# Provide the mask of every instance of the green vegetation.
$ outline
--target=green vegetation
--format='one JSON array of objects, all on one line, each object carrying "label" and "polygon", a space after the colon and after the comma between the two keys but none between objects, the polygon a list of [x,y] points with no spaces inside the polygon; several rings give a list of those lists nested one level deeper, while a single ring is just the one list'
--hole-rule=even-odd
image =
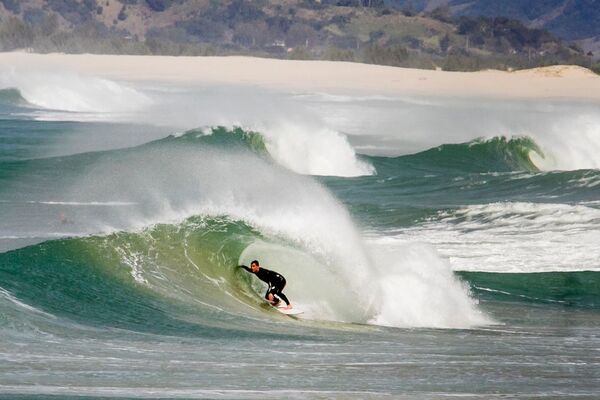
[{"label": "green vegetation", "polygon": [[514,69],[557,64],[577,64],[600,71],[600,64],[594,64],[593,57],[574,45],[563,42],[547,31],[529,28],[519,21],[502,17],[454,17],[446,6],[427,13],[419,13],[409,4],[400,10],[386,8],[382,0],[281,0],[194,0],[47,0],[43,6],[36,0],[0,0],[0,50],[29,49],[39,52],[188,55],[226,55],[235,54],[294,59],[325,59],[421,68],[442,68],[447,70]]}]

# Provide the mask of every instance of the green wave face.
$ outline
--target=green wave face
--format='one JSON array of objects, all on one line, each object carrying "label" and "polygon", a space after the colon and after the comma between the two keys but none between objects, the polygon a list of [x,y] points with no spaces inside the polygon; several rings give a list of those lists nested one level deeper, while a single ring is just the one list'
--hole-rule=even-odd
[{"label": "green wave face", "polygon": [[543,153],[537,144],[532,139],[525,137],[516,138],[496,137],[488,140],[480,139],[466,143],[454,144],[446,144],[415,154],[392,158],[374,158],[374,163],[379,173],[385,175],[401,169],[409,171],[427,171],[447,174],[458,173],[478,173],[524,171],[535,172],[540,171],[530,159],[530,153],[535,153],[543,158]]},{"label": "green wave face", "polygon": [[[366,321],[368,317],[356,296],[342,276],[335,272],[335,265],[306,250],[303,246],[276,235],[264,235],[246,224],[226,217],[195,216],[177,224],[158,224],[137,232],[119,232],[107,235],[54,240],[0,254],[0,276],[2,288],[20,301],[42,311],[86,326],[109,327],[157,334],[207,336],[263,334],[265,325],[285,318],[262,300],[266,285],[236,265],[259,258],[261,263],[284,274],[288,280],[285,292],[293,302],[327,320],[352,321]],[[327,311],[320,313],[319,305],[309,305],[317,296]]]},{"label": "green wave face", "polygon": [[179,144],[187,146],[191,145],[206,146],[211,146],[226,149],[235,149],[244,148],[260,155],[266,155],[268,152],[265,145],[264,139],[260,133],[252,131],[247,131],[240,127],[227,128],[222,126],[208,128],[190,130],[179,136],[171,136],[151,143],[150,145]]},{"label": "green wave face", "polygon": [[236,268],[241,254],[250,244],[260,240],[261,236],[245,224],[222,218],[206,218],[194,217],[177,225],[162,224],[139,232],[120,232],[109,235],[56,240],[0,254],[0,276],[3,288],[21,301],[47,313],[86,325],[118,328],[158,334],[227,336],[259,332],[251,318],[270,311],[260,300],[262,287],[244,271]]},{"label": "green wave face", "polygon": [[471,287],[478,297],[490,300],[511,301],[558,305],[559,306],[590,308],[600,308],[600,272],[588,271],[578,271],[576,272],[510,273],[460,272],[459,276],[470,283]]}]

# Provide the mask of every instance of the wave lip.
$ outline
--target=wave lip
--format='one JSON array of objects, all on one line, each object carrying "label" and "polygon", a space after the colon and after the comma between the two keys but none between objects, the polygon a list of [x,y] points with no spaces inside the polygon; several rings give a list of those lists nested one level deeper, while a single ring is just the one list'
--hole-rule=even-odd
[{"label": "wave lip", "polygon": [[372,175],[376,172],[373,166],[357,157],[356,153],[344,135],[336,131],[327,128],[313,129],[308,130],[292,124],[278,124],[272,128],[266,128],[264,132],[267,147],[272,157],[280,164],[298,173],[311,175],[353,177],[365,175]]}]

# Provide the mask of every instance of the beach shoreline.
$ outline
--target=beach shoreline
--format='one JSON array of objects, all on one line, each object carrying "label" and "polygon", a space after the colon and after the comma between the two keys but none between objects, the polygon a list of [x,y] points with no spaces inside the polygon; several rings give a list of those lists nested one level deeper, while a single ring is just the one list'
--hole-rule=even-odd
[{"label": "beach shoreline", "polygon": [[84,74],[120,81],[143,81],[179,84],[187,83],[196,85],[215,84],[257,86],[273,90],[343,94],[452,97],[466,97],[600,100],[600,77],[589,70],[576,66],[556,66],[509,72],[494,70],[471,72],[452,72],[436,70],[424,70],[334,61],[297,61],[236,56],[220,57],[195,57],[71,54],[40,54],[21,52],[0,53],[0,72],[11,70],[19,73],[50,72]]}]

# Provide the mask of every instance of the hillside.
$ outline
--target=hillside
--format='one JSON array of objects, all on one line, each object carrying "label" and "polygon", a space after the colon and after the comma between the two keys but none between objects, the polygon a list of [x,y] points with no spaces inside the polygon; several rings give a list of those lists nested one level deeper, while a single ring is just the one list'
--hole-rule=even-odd
[{"label": "hillside", "polygon": [[[578,47],[564,42],[547,31],[528,27],[515,19],[460,16],[454,16],[447,10],[438,8],[428,12],[415,12],[396,2],[397,9],[387,7],[382,0],[353,1],[269,0],[33,0],[0,0],[0,51],[27,48],[40,52],[189,55],[225,55],[236,54],[295,59],[326,59],[423,68],[442,68],[448,70],[511,69],[563,63],[590,66],[591,59]],[[427,8],[426,2],[419,2],[419,6]]]},{"label": "hillside", "polygon": [[531,27],[546,29],[564,39],[571,40],[579,40],[600,37],[600,0],[546,0],[540,1],[506,0],[502,1],[490,0],[386,0],[385,2],[388,6],[416,12],[430,11],[441,6],[447,6],[452,15],[480,16],[503,16],[519,20]]}]

